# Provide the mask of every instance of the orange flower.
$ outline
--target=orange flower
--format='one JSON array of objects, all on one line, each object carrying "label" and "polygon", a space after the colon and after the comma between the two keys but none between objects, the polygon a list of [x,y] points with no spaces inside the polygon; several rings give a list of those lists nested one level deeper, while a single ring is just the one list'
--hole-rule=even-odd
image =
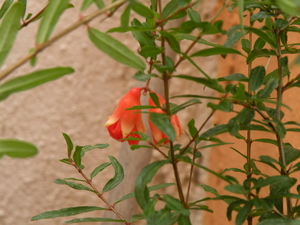
[{"label": "orange flower", "polygon": [[[164,145],[168,143],[169,141],[168,137],[151,122],[150,117],[149,118],[149,124],[152,135],[152,139],[154,144],[156,145],[157,143],[163,139],[166,139],[161,143]],[[175,131],[177,139],[180,135],[184,134],[183,133],[182,127],[181,125],[177,116],[178,115],[172,115],[171,119],[171,123]],[[164,113],[161,109],[155,108],[153,108],[148,110],[151,113]],[[156,93],[157,96],[159,100],[160,106],[164,106],[162,105],[165,103],[165,99],[164,101],[163,97]],[[149,98],[149,105],[154,106],[156,106],[151,98]]]},{"label": "orange flower", "polygon": [[[124,140],[119,140],[130,137],[140,138],[140,135],[132,133],[137,131],[145,133],[145,127],[142,121],[142,116],[140,112],[142,110],[125,110],[134,106],[141,105],[140,101],[141,89],[136,87],[131,89],[126,95],[121,98],[113,114],[109,117],[107,122],[105,124],[111,137],[119,141],[124,142]],[[128,140],[128,145],[138,144],[139,140]]]}]

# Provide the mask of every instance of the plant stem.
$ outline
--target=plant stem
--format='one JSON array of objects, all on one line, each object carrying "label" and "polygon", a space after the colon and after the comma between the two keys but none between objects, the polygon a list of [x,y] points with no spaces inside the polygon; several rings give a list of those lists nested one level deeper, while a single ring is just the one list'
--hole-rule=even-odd
[{"label": "plant stem", "polygon": [[[188,182],[187,192],[186,197],[186,205],[188,205],[190,192],[191,187],[192,179],[194,169],[194,165],[195,164],[191,164],[189,177]],[[194,146],[193,153],[193,157],[192,162],[194,163],[196,158],[197,149],[196,147],[196,143]]]},{"label": "plant stem", "polygon": [[96,193],[99,198],[108,206],[109,210],[113,211],[117,216],[119,219],[124,220],[126,225],[130,225],[132,223],[127,222],[120,214],[118,211],[117,212],[113,206],[114,205],[109,204],[109,202],[104,198],[103,194],[101,194],[92,182],[92,180],[88,178],[84,172],[83,172],[81,168],[80,169],[70,157],[69,160],[69,161],[77,170],[90,186]]},{"label": "plant stem", "polygon": [[0,73],[0,80],[1,80],[7,76],[16,69],[25,63],[29,60],[47,47],[48,47],[53,43],[59,39],[77,28],[82,25],[86,24],[98,16],[104,13],[108,10],[115,7],[119,6],[128,1],[126,0],[118,0],[105,7],[101,9],[100,9],[81,19],[65,29],[47,41],[37,46],[36,46],[35,50],[27,55],[20,59],[8,68]]}]

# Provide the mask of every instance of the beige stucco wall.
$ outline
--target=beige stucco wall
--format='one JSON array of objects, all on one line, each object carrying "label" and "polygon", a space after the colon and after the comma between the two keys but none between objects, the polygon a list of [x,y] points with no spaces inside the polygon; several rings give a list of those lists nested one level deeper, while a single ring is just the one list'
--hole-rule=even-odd
[{"label": "beige stucco wall", "polygon": [[[75,144],[80,145],[103,143],[109,143],[111,148],[104,150],[97,150],[87,154],[84,158],[83,163],[86,167],[87,175],[98,165],[108,160],[107,155],[115,155],[124,165],[127,179],[133,178],[138,172],[139,165],[132,165],[140,163],[140,159],[144,158],[144,164],[150,160],[150,151],[131,152],[126,145],[122,145],[121,154],[119,151],[121,144],[111,139],[103,125],[114,109],[118,99],[134,86],[141,85],[131,78],[135,71],[114,61],[95,48],[86,35],[86,27],[82,26],[54,44],[38,55],[38,64],[33,69],[28,63],[13,72],[10,78],[24,74],[34,70],[59,66],[72,66],[76,72],[63,78],[28,91],[16,94],[11,96],[0,104],[0,138],[17,138],[35,143],[40,151],[38,155],[29,159],[13,159],[6,156],[0,160],[1,173],[0,178],[0,225],[20,224],[45,225],[51,224],[56,225],[62,224],[66,219],[62,218],[33,222],[29,221],[31,217],[45,211],[75,206],[86,205],[105,206],[102,202],[91,193],[84,191],[76,191],[66,186],[62,186],[52,183],[57,178],[75,177],[80,178],[77,171],[70,167],[59,162],[59,159],[66,157],[66,146],[61,133],[64,132],[70,135]],[[35,23],[21,30],[13,50],[2,69],[10,65],[16,60],[28,53],[29,48],[34,46],[34,37],[39,23]],[[204,90],[197,85],[191,85],[181,80],[173,81],[171,89],[172,95],[176,94],[183,90],[186,94],[195,90],[199,93],[212,94],[208,88]],[[81,1],[73,0],[75,8],[69,9],[63,16],[56,30],[60,30],[78,20],[78,9]],[[183,124],[187,123],[190,114],[199,115],[196,121],[199,125],[205,117],[205,107],[199,105],[188,110],[186,114],[180,112],[179,116]],[[109,18],[100,24],[100,19],[94,20],[90,25],[104,31],[111,27],[119,25],[118,12],[114,18]],[[217,58],[198,59],[204,70],[215,77],[217,70]],[[138,50],[138,44],[134,42],[130,34],[114,34],[134,51]],[[109,178],[113,176],[113,169],[107,169],[105,173],[97,177],[94,181],[100,190]],[[209,17],[214,9],[215,1],[209,0],[200,9],[204,18]],[[45,4],[46,0],[40,1],[28,0],[28,6],[33,14],[39,11]],[[162,181],[173,182],[173,176],[166,167],[156,179],[156,182]],[[188,74],[199,75],[187,64],[183,63],[178,70]],[[114,195],[122,195],[129,183],[125,179],[123,186]],[[197,182],[203,181],[205,174],[198,174]],[[196,225],[200,223],[201,214],[195,216]],[[155,89],[160,89],[158,83],[153,83],[151,87]],[[91,213],[87,216],[97,216],[97,213]],[[104,194],[107,198],[111,199],[115,197]],[[216,37],[210,37],[213,41],[217,41]],[[196,194],[203,194],[200,190]],[[153,158],[158,158],[156,153]],[[127,209],[126,205],[122,207]]]}]

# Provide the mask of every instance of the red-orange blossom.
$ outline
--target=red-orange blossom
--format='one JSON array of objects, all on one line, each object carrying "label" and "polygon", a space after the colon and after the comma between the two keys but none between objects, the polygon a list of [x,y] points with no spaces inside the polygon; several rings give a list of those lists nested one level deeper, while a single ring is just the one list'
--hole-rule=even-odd
[{"label": "red-orange blossom", "polygon": [[[123,142],[125,140],[120,140],[129,137],[141,138],[137,133],[131,133],[136,131],[144,133],[145,131],[145,127],[142,121],[142,117],[140,111],[142,110],[125,110],[131,107],[141,105],[140,101],[141,89],[137,87],[131,89],[126,95],[121,98],[113,114],[109,118],[105,125],[106,126],[111,137],[119,141]],[[139,140],[128,140],[129,145],[138,144]]]}]

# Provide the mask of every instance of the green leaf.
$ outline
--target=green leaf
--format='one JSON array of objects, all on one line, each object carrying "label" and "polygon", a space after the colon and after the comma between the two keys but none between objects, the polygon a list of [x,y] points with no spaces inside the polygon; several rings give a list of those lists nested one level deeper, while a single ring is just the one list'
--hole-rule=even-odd
[{"label": "green leaf", "polygon": [[183,215],[188,216],[190,215],[190,211],[188,209],[184,208],[184,207],[179,200],[175,198],[170,195],[164,194],[166,195],[162,195],[161,197],[164,202],[166,202],[166,204],[170,209],[175,211]]},{"label": "green leaf", "polygon": [[196,104],[200,104],[202,102],[198,99],[191,99],[187,101],[180,105],[175,105],[174,103],[174,107],[172,104],[171,107],[171,114],[173,115],[184,109],[188,107]]},{"label": "green leaf", "polygon": [[261,98],[268,98],[273,91],[278,85],[279,80],[277,79],[275,79],[271,77],[267,83],[264,89],[260,90],[259,91],[257,94],[258,97]]},{"label": "green leaf", "polygon": [[233,104],[229,101],[223,100],[225,101],[222,101],[218,104],[214,104],[210,102],[207,105],[207,106],[212,108],[214,110],[219,110],[227,112],[231,112],[233,108]]},{"label": "green leaf", "polygon": [[257,142],[268,143],[275,145],[276,147],[277,145],[278,144],[276,140],[272,139],[263,138],[261,139],[254,139],[253,142]]},{"label": "green leaf", "polygon": [[287,165],[300,158],[300,150],[293,148],[293,146],[289,144],[284,144],[284,153],[286,161],[286,165]]},{"label": "green leaf", "polygon": [[128,66],[135,68],[139,70],[144,70],[145,68],[145,63],[135,54],[126,46],[114,38],[107,34],[99,31],[93,28],[89,28],[88,31],[89,37],[94,44],[102,51],[107,54],[112,58],[117,61]]},{"label": "green leaf", "polygon": [[215,127],[211,128],[200,135],[200,138],[206,138],[214,136],[219,134],[224,133],[228,131],[228,127],[227,124],[222,124],[220,125],[216,125]]},{"label": "green leaf", "polygon": [[124,10],[122,14],[120,20],[121,18],[121,26],[124,27],[128,27],[130,16],[130,11],[131,9],[129,4]]},{"label": "green leaf", "polygon": [[56,179],[55,178],[54,183],[59,184],[66,185],[74,189],[79,190],[85,190],[90,191],[95,193],[95,191],[90,188],[85,186],[81,184],[76,183],[67,181],[60,179]]},{"label": "green leaf", "polygon": [[278,184],[277,188],[273,191],[276,192],[276,193],[281,190],[282,187],[286,188],[285,187],[286,185],[290,186],[291,184],[295,182],[296,179],[295,178],[291,178],[287,176],[283,175],[276,175],[278,176],[267,177],[269,178],[259,180],[251,189],[255,189],[270,185],[274,184]]},{"label": "green leaf", "polygon": [[247,81],[248,83],[249,79],[249,78],[242,74],[238,73],[233,73],[235,74],[231,74],[227,76],[221,77],[216,80],[220,81]]},{"label": "green leaf", "polygon": [[191,57],[201,56],[205,57],[206,56],[218,55],[227,54],[234,54],[243,55],[242,53],[237,50],[231,48],[221,47],[217,47],[213,48],[209,48],[201,50],[191,55]]},{"label": "green leaf", "polygon": [[[141,47],[142,47],[146,45],[152,46],[156,46],[152,35],[151,32],[147,31],[132,31],[132,33],[134,37],[139,43]],[[147,29],[151,28],[145,25],[146,24],[141,24],[139,20],[135,19],[133,19],[133,21],[131,23],[132,26],[135,27],[139,29],[144,28],[149,28]]]},{"label": "green leaf", "polygon": [[75,149],[75,151],[73,155],[73,159],[76,165],[76,166],[80,167],[81,165],[82,156],[81,153],[83,146],[76,146]]},{"label": "green leaf", "polygon": [[63,208],[62,209],[50,211],[47,211],[32,217],[30,221],[34,221],[42,219],[50,219],[60,217],[71,216],[76,215],[87,212],[99,210],[106,210],[106,208],[97,207],[93,206],[81,206],[77,207]]},{"label": "green leaf", "polygon": [[251,210],[253,206],[253,202],[251,201],[249,202],[248,202],[240,209],[239,209],[235,222],[236,225],[242,225],[246,220],[250,214],[251,212]]},{"label": "green leaf", "polygon": [[255,34],[264,40],[268,43],[273,47],[276,48],[275,40],[267,34],[261,30],[253,27],[244,27],[244,29]]},{"label": "green leaf", "polygon": [[104,7],[105,5],[103,1],[101,0],[94,0],[94,2],[98,8],[99,9],[105,8]]},{"label": "green leaf", "polygon": [[130,4],[131,9],[137,13],[138,14],[148,19],[150,19],[154,18],[154,14],[152,10],[151,10],[147,7],[141,3],[136,1],[131,1]]},{"label": "green leaf", "polygon": [[300,225],[299,220],[287,219],[279,218],[275,218],[277,219],[267,219],[262,221],[257,224],[258,225],[271,225],[269,224],[276,225]]},{"label": "green leaf", "polygon": [[136,182],[134,192],[138,203],[141,208],[144,209],[150,199],[149,195],[149,191],[147,187],[147,184],[151,182],[152,179],[159,169],[164,165],[170,162],[166,160],[162,160],[164,161],[156,161],[150,164],[143,168],[138,177],[136,180]]},{"label": "green leaf", "polygon": [[68,149],[68,157],[70,158],[71,157],[71,153],[73,149],[73,144],[71,139],[67,134],[63,133],[64,138],[66,142]]},{"label": "green leaf", "polygon": [[258,66],[254,68],[253,68],[250,73],[249,82],[249,87],[250,91],[256,91],[263,83],[266,72],[264,67],[262,66]]},{"label": "green leaf", "polygon": [[118,162],[116,158],[112,156],[108,156],[115,171],[115,173],[114,177],[109,180],[105,185],[102,191],[102,192],[106,192],[116,187],[124,178],[124,171],[122,165]]},{"label": "green leaf", "polygon": [[197,133],[197,128],[195,126],[195,120],[193,119],[191,119],[188,124],[189,134],[190,132],[191,137],[194,137]]},{"label": "green leaf", "polygon": [[155,74],[146,74],[141,71],[137,71],[133,77],[135,79],[139,81],[146,81],[150,79],[152,77],[159,77]]},{"label": "green leaf", "polygon": [[188,17],[191,18],[189,19],[197,23],[200,23],[201,22],[201,18],[198,12],[192,9],[193,8],[188,8],[187,13],[188,13]]},{"label": "green leaf", "polygon": [[89,7],[94,1],[95,0],[84,0],[81,5],[80,11],[82,12],[83,11]]},{"label": "green leaf", "polygon": [[162,18],[165,19],[173,13],[179,6],[178,1],[176,0],[173,0],[169,1],[163,9],[162,12]]},{"label": "green leaf", "polygon": [[246,195],[248,192],[242,185],[236,184],[232,184],[225,186],[224,189],[233,193]]},{"label": "green leaf", "polygon": [[0,11],[0,19],[2,18],[12,4],[14,0],[5,0],[2,5]]},{"label": "green leaf", "polygon": [[176,134],[173,126],[172,125],[168,116],[164,114],[160,113],[151,113],[150,115],[150,119],[153,124],[168,137],[171,141],[175,141],[176,139]]},{"label": "green leaf", "polygon": [[224,93],[223,87],[220,85],[216,79],[208,79],[199,77],[195,77],[186,75],[177,75],[172,77],[175,77],[183,79],[190,80],[195,82],[200,83],[214,90],[218,91],[222,93]]},{"label": "green leaf", "polygon": [[111,162],[107,162],[105,163],[104,163],[98,166],[94,169],[90,175],[91,180],[92,179],[100,172],[110,165],[111,165]]},{"label": "green leaf", "polygon": [[73,73],[74,71],[72,68],[68,67],[56,67],[58,68],[47,69],[38,71],[19,77],[9,80],[0,85],[0,100],[6,98],[10,95],[14,93],[27,90],[50,81],[52,81],[70,73]]},{"label": "green leaf", "polygon": [[36,146],[31,143],[15,139],[0,139],[0,154],[1,156],[5,155],[16,158],[22,158],[31,157],[37,154],[38,152],[38,150]]},{"label": "green leaf", "polygon": [[89,218],[84,218],[76,219],[64,222],[64,224],[78,223],[85,222],[115,222],[124,223],[125,221],[126,220],[121,220],[109,218],[103,218],[87,217]]},{"label": "green leaf", "polygon": [[192,225],[191,220],[190,222],[190,217],[182,214],[180,214],[178,218],[178,225]]},{"label": "green leaf", "polygon": [[50,0],[48,5],[44,12],[45,12],[39,26],[36,38],[36,41],[38,45],[48,41],[54,29],[54,28],[63,12],[68,8],[69,0],[62,0],[58,1],[54,0]]},{"label": "green leaf", "polygon": [[161,36],[167,39],[168,44],[169,42],[170,47],[174,52],[179,53],[181,52],[179,43],[178,42],[174,36],[172,34],[165,31],[160,31]]},{"label": "green leaf", "polygon": [[104,149],[108,147],[110,145],[108,144],[98,144],[91,146],[92,145],[82,146],[83,148],[81,153],[81,157],[82,157],[86,154],[85,153],[94,149]]},{"label": "green leaf", "polygon": [[20,27],[20,22],[22,17],[23,11],[23,4],[19,2],[15,2],[9,9],[2,20],[0,28],[0,37],[1,35],[0,42],[0,67],[1,67],[5,60],[12,47],[15,40]]},{"label": "green leaf", "polygon": [[247,58],[246,63],[248,64],[252,62],[257,58],[261,57],[265,57],[269,58],[273,55],[277,55],[276,54],[274,50],[262,49],[253,49],[249,54]]},{"label": "green leaf", "polygon": [[255,110],[250,108],[243,108],[238,114],[236,118],[237,118],[238,122],[242,125],[246,125],[250,123],[254,118],[255,114]]},{"label": "green leaf", "polygon": [[300,1],[298,0],[291,1],[281,0],[277,0],[276,2],[281,10],[287,14],[289,15],[298,16],[300,15]]},{"label": "green leaf", "polygon": [[213,187],[206,185],[196,185],[202,187],[205,191],[213,194],[217,197],[220,196],[216,189],[213,188]]},{"label": "green leaf", "polygon": [[155,59],[157,55],[161,53],[162,51],[161,49],[155,46],[152,46],[147,45],[143,46],[139,52],[139,54],[145,58],[146,60],[149,57],[153,58],[154,59]]}]

